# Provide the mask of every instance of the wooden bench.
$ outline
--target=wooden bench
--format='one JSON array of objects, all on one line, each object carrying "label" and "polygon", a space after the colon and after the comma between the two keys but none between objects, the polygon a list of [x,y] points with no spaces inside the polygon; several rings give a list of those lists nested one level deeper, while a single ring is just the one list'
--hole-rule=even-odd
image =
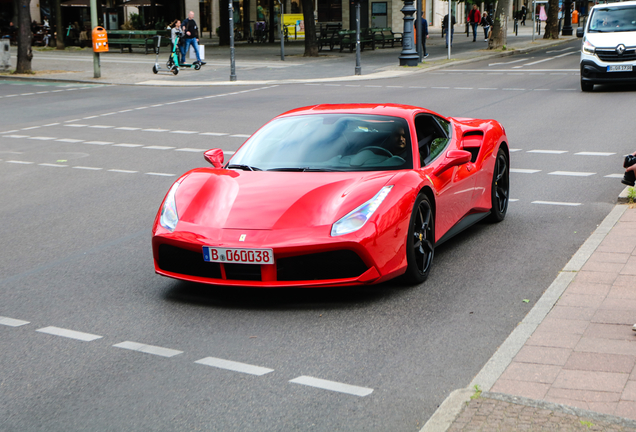
[{"label": "wooden bench", "polygon": [[119,46],[122,54],[124,47],[128,47],[129,52],[132,52],[132,46],[143,46],[147,55],[150,48],[153,53],[156,45],[154,37],[159,35],[162,36],[161,41],[161,46],[168,46],[170,43],[170,30],[107,30],[108,40],[109,45],[114,47]]},{"label": "wooden bench", "polygon": [[[342,52],[344,48],[348,47],[351,53],[356,45],[356,30],[342,30],[338,32],[340,48],[340,52]],[[373,35],[369,30],[365,28],[360,30],[360,47],[363,52],[365,45],[371,45],[372,49],[375,50],[375,43]]]},{"label": "wooden bench", "polygon": [[396,42],[401,44],[402,40],[402,33],[394,33],[390,27],[386,28],[375,28],[373,34],[374,39],[377,44],[382,43],[382,48],[384,48],[386,44],[390,44],[392,48]]},{"label": "wooden bench", "polygon": [[339,39],[338,32],[343,28],[339,22],[338,24],[328,24],[324,27],[321,25],[318,35],[318,50],[321,51],[324,46],[329,46],[331,52],[335,46],[339,44]]}]

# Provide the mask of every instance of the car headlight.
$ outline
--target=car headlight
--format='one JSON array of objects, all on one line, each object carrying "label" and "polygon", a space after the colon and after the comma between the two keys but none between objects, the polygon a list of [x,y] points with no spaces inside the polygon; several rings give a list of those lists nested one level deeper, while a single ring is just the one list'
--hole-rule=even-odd
[{"label": "car headlight", "polygon": [[160,225],[164,228],[172,232],[175,229],[179,219],[176,206],[176,202],[175,198],[176,192],[181,182],[176,182],[170,189],[167,195],[161,210]]},{"label": "car headlight", "polygon": [[392,188],[394,186],[390,185],[384,187],[372,198],[349,213],[333,224],[331,232],[331,236],[337,236],[347,234],[358,230],[363,227],[386,197]]},{"label": "car headlight", "polygon": [[594,54],[595,52],[595,46],[590,43],[589,41],[585,40],[583,43],[582,50],[584,53],[589,54]]}]

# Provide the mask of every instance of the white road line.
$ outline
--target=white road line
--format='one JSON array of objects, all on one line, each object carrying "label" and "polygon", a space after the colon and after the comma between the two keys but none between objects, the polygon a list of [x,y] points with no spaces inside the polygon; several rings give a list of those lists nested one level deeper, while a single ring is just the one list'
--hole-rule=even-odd
[{"label": "white road line", "polygon": [[100,114],[100,116],[108,116],[113,115],[118,113],[116,112],[112,112],[108,113]]},{"label": "white road line", "polygon": [[107,171],[111,172],[124,173],[137,173],[138,171],[129,170],[117,169],[110,169]]},{"label": "white road line", "polygon": [[129,109],[125,110],[121,110],[117,112],[119,113],[122,113],[131,112],[132,110],[133,109]]},{"label": "white road line", "polygon": [[380,88],[383,86],[375,85],[365,85],[365,87],[370,88]]},{"label": "white road line", "polygon": [[169,130],[165,129],[154,129],[151,128],[147,129],[142,129],[142,131],[155,132],[165,132]]},{"label": "white road line", "polygon": [[518,59],[520,60],[516,60],[508,62],[504,62],[492,63],[488,65],[489,67],[492,66],[499,65],[512,64],[527,60],[528,59]]},{"label": "white road line", "polygon": [[509,202],[515,202],[519,201],[519,199],[509,199]]},{"label": "white road line", "polygon": [[171,177],[175,176],[175,174],[165,173],[152,172],[148,172],[144,174],[148,175],[159,176]]},{"label": "white road line", "polygon": [[34,162],[26,161],[9,160],[5,161],[8,163],[23,164],[34,164]]},{"label": "white road line", "polygon": [[234,151],[224,151],[222,152],[226,155],[232,155],[236,152]]},{"label": "white road line", "polygon": [[121,130],[125,130],[130,131],[139,130],[142,128],[130,127],[117,127],[114,129]]},{"label": "white road line", "polygon": [[531,150],[526,153],[531,153],[550,154],[560,154],[567,153],[567,151],[555,150],[546,150],[534,149],[536,150]]},{"label": "white road line", "polygon": [[521,149],[512,148],[508,150],[510,151],[508,152],[517,152],[523,150]]},{"label": "white road line", "polygon": [[92,128],[105,129],[114,128],[114,126],[102,125],[92,125],[88,127]]},{"label": "white road line", "polygon": [[90,170],[102,170],[103,168],[96,167],[78,166],[71,167],[75,169]]},{"label": "white road line", "polygon": [[59,125],[61,123],[53,123],[49,124],[43,125],[43,127],[47,127]]},{"label": "white road line", "polygon": [[23,128],[20,130],[28,130],[37,129],[41,127],[39,126],[33,126],[31,127]]},{"label": "white road line", "polygon": [[366,396],[372,393],[374,389],[355,386],[332,381],[325,380],[307,376],[301,376],[289,381],[289,382],[319,388],[362,397]]},{"label": "white road line", "polygon": [[82,127],[86,127],[89,125],[83,124],[67,124],[63,126],[70,127],[78,127],[78,128]]},{"label": "white road line", "polygon": [[130,144],[123,143],[119,144],[115,144],[112,146],[121,147],[133,148],[138,147],[143,147],[143,145],[141,144]]},{"label": "white road line", "polygon": [[556,91],[578,91],[578,89],[572,88],[569,88],[565,89],[556,89]]},{"label": "white road line", "polygon": [[175,131],[170,131],[170,133],[179,134],[196,134],[200,132],[195,131],[187,131],[177,130]]},{"label": "white road line", "polygon": [[461,90],[473,90],[473,88],[461,87],[454,87],[454,89]]},{"label": "white road line", "polygon": [[552,175],[570,176],[579,177],[586,177],[591,176],[596,174],[597,173],[587,172],[580,172],[560,171],[554,171],[547,174]]},{"label": "white road line", "polygon": [[241,138],[246,138],[250,137],[250,135],[242,134],[232,134],[234,135],[230,135],[230,137]]},{"label": "white road line", "polygon": [[573,49],[578,49],[575,47],[569,47],[559,50],[554,50],[546,51],[547,54],[552,53],[556,53],[566,51]]},{"label": "white road line", "polygon": [[0,316],[0,325],[3,325],[13,327],[17,327],[29,324],[29,323],[30,322],[21,320],[5,317]]},{"label": "white road line", "polygon": [[386,88],[403,88],[403,86],[398,86],[392,85],[394,86],[386,86]]},{"label": "white road line", "polygon": [[498,90],[498,88],[478,88],[478,90]]},{"label": "white road line", "polygon": [[612,174],[604,176],[606,178],[623,178],[624,174]]},{"label": "white road line", "polygon": [[204,152],[208,150],[206,149],[186,148],[178,148],[174,150],[176,151],[187,152]]},{"label": "white road line", "polygon": [[94,116],[90,116],[82,118],[85,119],[83,120],[96,118],[99,116],[95,115]]},{"label": "white road line", "polygon": [[533,89],[533,91],[549,91],[549,89]]},{"label": "white road line", "polygon": [[501,90],[508,91],[524,91],[527,89],[521,88],[504,88]]},{"label": "white road line", "polygon": [[173,149],[176,147],[164,146],[158,146],[154,145],[156,146],[146,146],[142,148],[146,149],[161,150],[166,150]]},{"label": "white road line", "polygon": [[80,119],[71,119],[73,120],[69,120],[63,121],[66,123],[70,123],[82,120]]},{"label": "white road line", "polygon": [[3,138],[29,138],[29,136],[23,135],[5,135],[7,136],[3,136]]},{"label": "white road line", "polygon": [[200,135],[209,136],[222,136],[229,135],[229,133],[219,133],[211,132],[207,132],[205,133],[200,133]]},{"label": "white road line", "polygon": [[10,130],[8,131],[0,132],[0,134],[9,134],[19,131],[17,130]]},{"label": "white road line", "polygon": [[176,350],[138,343],[130,341],[126,341],[124,342],[113,345],[113,347],[116,347],[145,353],[162,356],[163,357],[173,357],[184,352]]},{"label": "white road line", "polygon": [[73,139],[57,139],[56,141],[60,142],[77,143],[83,142],[85,140]]},{"label": "white road line", "polygon": [[57,138],[53,137],[47,137],[41,136],[37,136],[35,137],[31,137],[28,139],[37,140],[47,141],[50,140],[54,140]]},{"label": "white road line", "polygon": [[35,330],[42,333],[74,339],[84,341],[91,341],[102,338],[102,336],[71,330],[60,328],[58,327],[51,326]]},{"label": "white road line", "polygon": [[579,153],[575,153],[575,155],[592,156],[611,156],[616,154],[617,153],[605,152],[577,152]]},{"label": "white road line", "polygon": [[550,205],[570,206],[579,206],[582,204],[581,203],[561,202],[541,201],[532,201],[531,203],[533,204]]},{"label": "white road line", "polygon": [[83,143],[87,144],[98,145],[112,145],[113,143],[113,142],[95,141],[86,141]]},{"label": "white road line", "polygon": [[530,174],[539,172],[542,170],[530,169],[526,169],[510,168],[510,172],[517,173],[523,173]]},{"label": "white road line", "polygon": [[47,163],[40,163],[39,166],[56,167],[68,167],[68,165],[59,164]]},{"label": "white road line", "polygon": [[195,363],[243,373],[259,376],[275,371],[272,369],[261,367],[239,362],[231,361],[213,357],[208,357],[195,361]]},{"label": "white road line", "polygon": [[431,87],[431,89],[448,89],[451,87]]},{"label": "white road line", "polygon": [[21,96],[33,95],[35,93],[23,93],[25,94],[21,94]]}]

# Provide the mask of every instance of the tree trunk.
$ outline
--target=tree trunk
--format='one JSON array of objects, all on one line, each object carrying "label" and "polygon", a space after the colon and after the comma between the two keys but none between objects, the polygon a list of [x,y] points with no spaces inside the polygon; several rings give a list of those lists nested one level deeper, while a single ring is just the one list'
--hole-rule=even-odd
[{"label": "tree trunk", "polygon": [[18,5],[19,9],[18,14],[18,48],[17,65],[15,73],[26,74],[32,73],[31,62],[33,56],[32,51],[32,38],[31,25],[30,4],[30,0],[19,0]]},{"label": "tree trunk", "polygon": [[549,7],[547,19],[545,26],[544,39],[559,39],[558,20],[559,0],[549,0]]},{"label": "tree trunk", "polygon": [[318,57],[318,46],[316,38],[316,30],[314,16],[314,0],[301,0],[303,11],[305,38],[305,46],[304,57]]},{"label": "tree trunk", "polygon": [[[62,16],[61,9],[61,0],[54,0],[55,14],[56,41],[56,50],[65,50],[64,39],[64,32]],[[53,23],[50,23],[52,27]]]},{"label": "tree trunk", "polygon": [[220,21],[219,25],[220,29],[219,38],[219,45],[224,46],[229,46],[230,42],[229,25],[229,0],[211,0],[214,1],[219,1],[219,15]]},{"label": "tree trunk", "polygon": [[496,8],[492,32],[492,36],[489,40],[488,47],[490,49],[499,49],[507,45],[507,12],[509,8],[509,0],[499,0]]}]

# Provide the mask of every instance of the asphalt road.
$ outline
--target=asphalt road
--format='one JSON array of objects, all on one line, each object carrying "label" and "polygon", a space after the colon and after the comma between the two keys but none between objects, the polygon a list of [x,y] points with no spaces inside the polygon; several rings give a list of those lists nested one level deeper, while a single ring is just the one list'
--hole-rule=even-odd
[{"label": "asphalt road", "polygon": [[[0,358],[0,431],[140,430],[297,431],[417,431],[452,390],[466,386],[539,298],[563,266],[612,208],[620,191],[621,155],[634,152],[632,121],[634,89],[600,89],[591,94],[579,92],[577,42],[551,50],[471,64],[405,78],[364,82],[227,88],[153,88],[0,82],[0,181],[0,299]],[[212,288],[162,278],[153,273],[149,231],[158,206],[175,177],[193,167],[204,166],[201,150],[218,147],[230,154],[263,123],[281,112],[303,105],[341,102],[396,102],[424,106],[447,116],[495,118],[506,127],[512,150],[511,202],[506,220],[498,225],[479,224],[437,249],[431,278],[422,286],[406,287],[391,283],[367,288],[294,290],[263,290]],[[244,363],[244,373],[194,362],[210,357]],[[336,391],[301,384],[292,382],[302,376],[335,382]]]}]

